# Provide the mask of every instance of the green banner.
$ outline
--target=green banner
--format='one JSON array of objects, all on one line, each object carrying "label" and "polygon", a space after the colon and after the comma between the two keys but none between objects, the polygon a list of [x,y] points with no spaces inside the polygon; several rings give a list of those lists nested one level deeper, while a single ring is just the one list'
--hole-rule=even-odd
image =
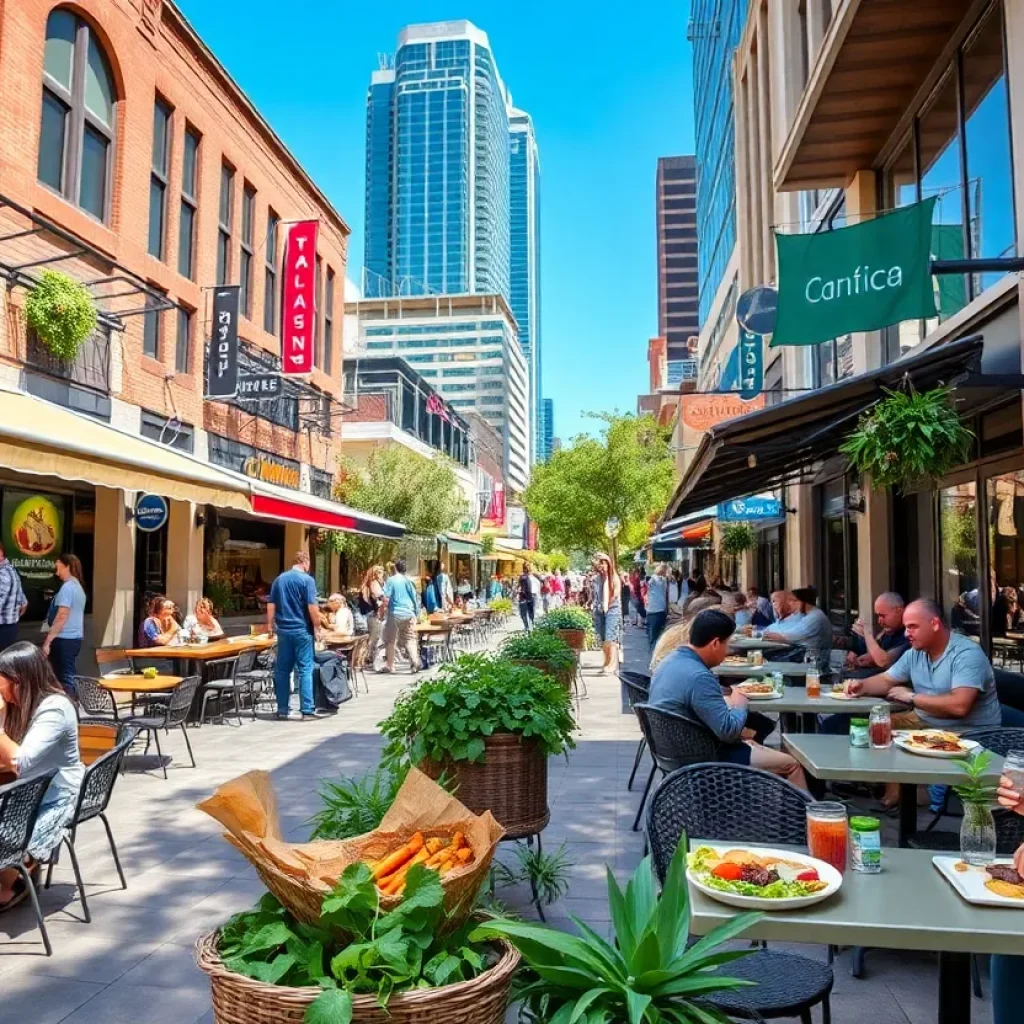
[{"label": "green banner", "polygon": [[875,330],[907,320],[935,317],[935,294],[930,269],[934,197],[854,226],[821,233],[776,236],[779,286],[778,311],[772,346],[818,344],[851,332]]}]

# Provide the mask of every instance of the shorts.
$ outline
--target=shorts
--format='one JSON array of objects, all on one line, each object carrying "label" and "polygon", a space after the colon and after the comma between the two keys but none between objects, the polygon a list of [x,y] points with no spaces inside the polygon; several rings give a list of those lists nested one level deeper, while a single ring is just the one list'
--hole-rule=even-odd
[{"label": "shorts", "polygon": [[613,604],[606,613],[595,608],[592,613],[594,628],[600,643],[619,643],[621,634],[622,612],[618,604]]}]

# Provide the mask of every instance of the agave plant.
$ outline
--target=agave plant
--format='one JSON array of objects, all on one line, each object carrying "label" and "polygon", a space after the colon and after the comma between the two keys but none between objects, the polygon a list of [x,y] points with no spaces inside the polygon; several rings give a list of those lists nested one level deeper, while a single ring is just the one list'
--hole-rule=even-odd
[{"label": "agave plant", "polygon": [[721,950],[717,947],[745,931],[761,914],[736,915],[688,948],[690,915],[684,835],[680,841],[659,897],[650,858],[645,858],[623,892],[609,869],[608,876],[609,903],[615,936],[614,944],[606,941],[583,922],[573,917],[579,936],[520,921],[504,920],[486,921],[473,938],[505,937],[519,949],[526,967],[525,980],[517,992],[525,1019],[546,1024],[728,1024],[729,1018],[707,998],[715,993],[742,987],[752,983],[717,974],[718,967],[750,954],[751,950]]}]

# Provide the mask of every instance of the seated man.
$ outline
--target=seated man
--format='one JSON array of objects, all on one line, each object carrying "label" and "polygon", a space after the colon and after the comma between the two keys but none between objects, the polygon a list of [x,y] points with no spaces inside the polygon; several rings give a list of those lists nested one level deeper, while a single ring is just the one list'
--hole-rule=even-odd
[{"label": "seated man", "polygon": [[728,653],[728,641],[735,628],[733,620],[726,614],[716,609],[708,609],[699,613],[692,622],[688,642],[661,660],[652,677],[648,702],[652,707],[680,714],[705,726],[719,741],[718,758],[723,761],[756,767],[784,777],[800,788],[807,790],[807,780],[798,762],[788,754],[762,746],[753,740],[753,730],[748,728],[748,700],[739,690],[733,689],[726,695],[711,669],[721,664]]},{"label": "seated man", "polygon": [[810,586],[793,590],[792,595],[797,609],[784,619],[765,630],[763,636],[764,640],[786,643],[794,646],[798,655],[810,655],[821,673],[830,673],[830,655],[832,648],[832,626],[827,616],[817,605],[817,590]]},{"label": "seated man", "polygon": [[886,592],[876,597],[873,608],[881,633],[876,637],[864,619],[858,619],[853,628],[854,637],[851,649],[846,658],[846,667],[853,678],[865,678],[877,674],[877,670],[885,670],[895,663],[910,646],[903,626],[904,600],[897,592]]}]

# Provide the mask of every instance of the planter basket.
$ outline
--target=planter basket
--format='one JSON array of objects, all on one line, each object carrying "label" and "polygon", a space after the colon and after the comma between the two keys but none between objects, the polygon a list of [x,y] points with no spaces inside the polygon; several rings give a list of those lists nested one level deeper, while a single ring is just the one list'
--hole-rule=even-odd
[{"label": "planter basket", "polygon": [[[439,1020],[451,1024],[504,1024],[509,998],[510,985],[520,959],[518,952],[510,944],[499,942],[501,957],[495,965],[475,979],[439,988],[421,989],[392,995],[385,1011],[372,995],[353,995],[353,1024],[436,1024]],[[197,965],[210,977],[215,1024],[301,1024],[308,1006],[319,996],[320,989],[313,987],[297,988],[272,985],[226,970],[218,951],[218,934],[214,932],[198,938],[195,950]]]},{"label": "planter basket", "polygon": [[566,643],[574,652],[583,652],[586,648],[586,631],[583,629],[560,629],[555,631],[555,635]]},{"label": "planter basket", "polygon": [[477,762],[463,761],[425,762],[418,767],[435,780],[444,773],[457,784],[458,801],[478,815],[489,810],[505,832],[505,838],[512,839],[539,834],[550,821],[547,793],[548,768],[546,755],[536,742],[510,733],[497,733],[485,738],[484,760]]},{"label": "planter basket", "polygon": [[541,660],[521,659],[511,659],[515,664],[534,668],[560,682],[571,693],[575,675],[575,668],[570,668],[558,671],[551,669],[547,662]]}]

